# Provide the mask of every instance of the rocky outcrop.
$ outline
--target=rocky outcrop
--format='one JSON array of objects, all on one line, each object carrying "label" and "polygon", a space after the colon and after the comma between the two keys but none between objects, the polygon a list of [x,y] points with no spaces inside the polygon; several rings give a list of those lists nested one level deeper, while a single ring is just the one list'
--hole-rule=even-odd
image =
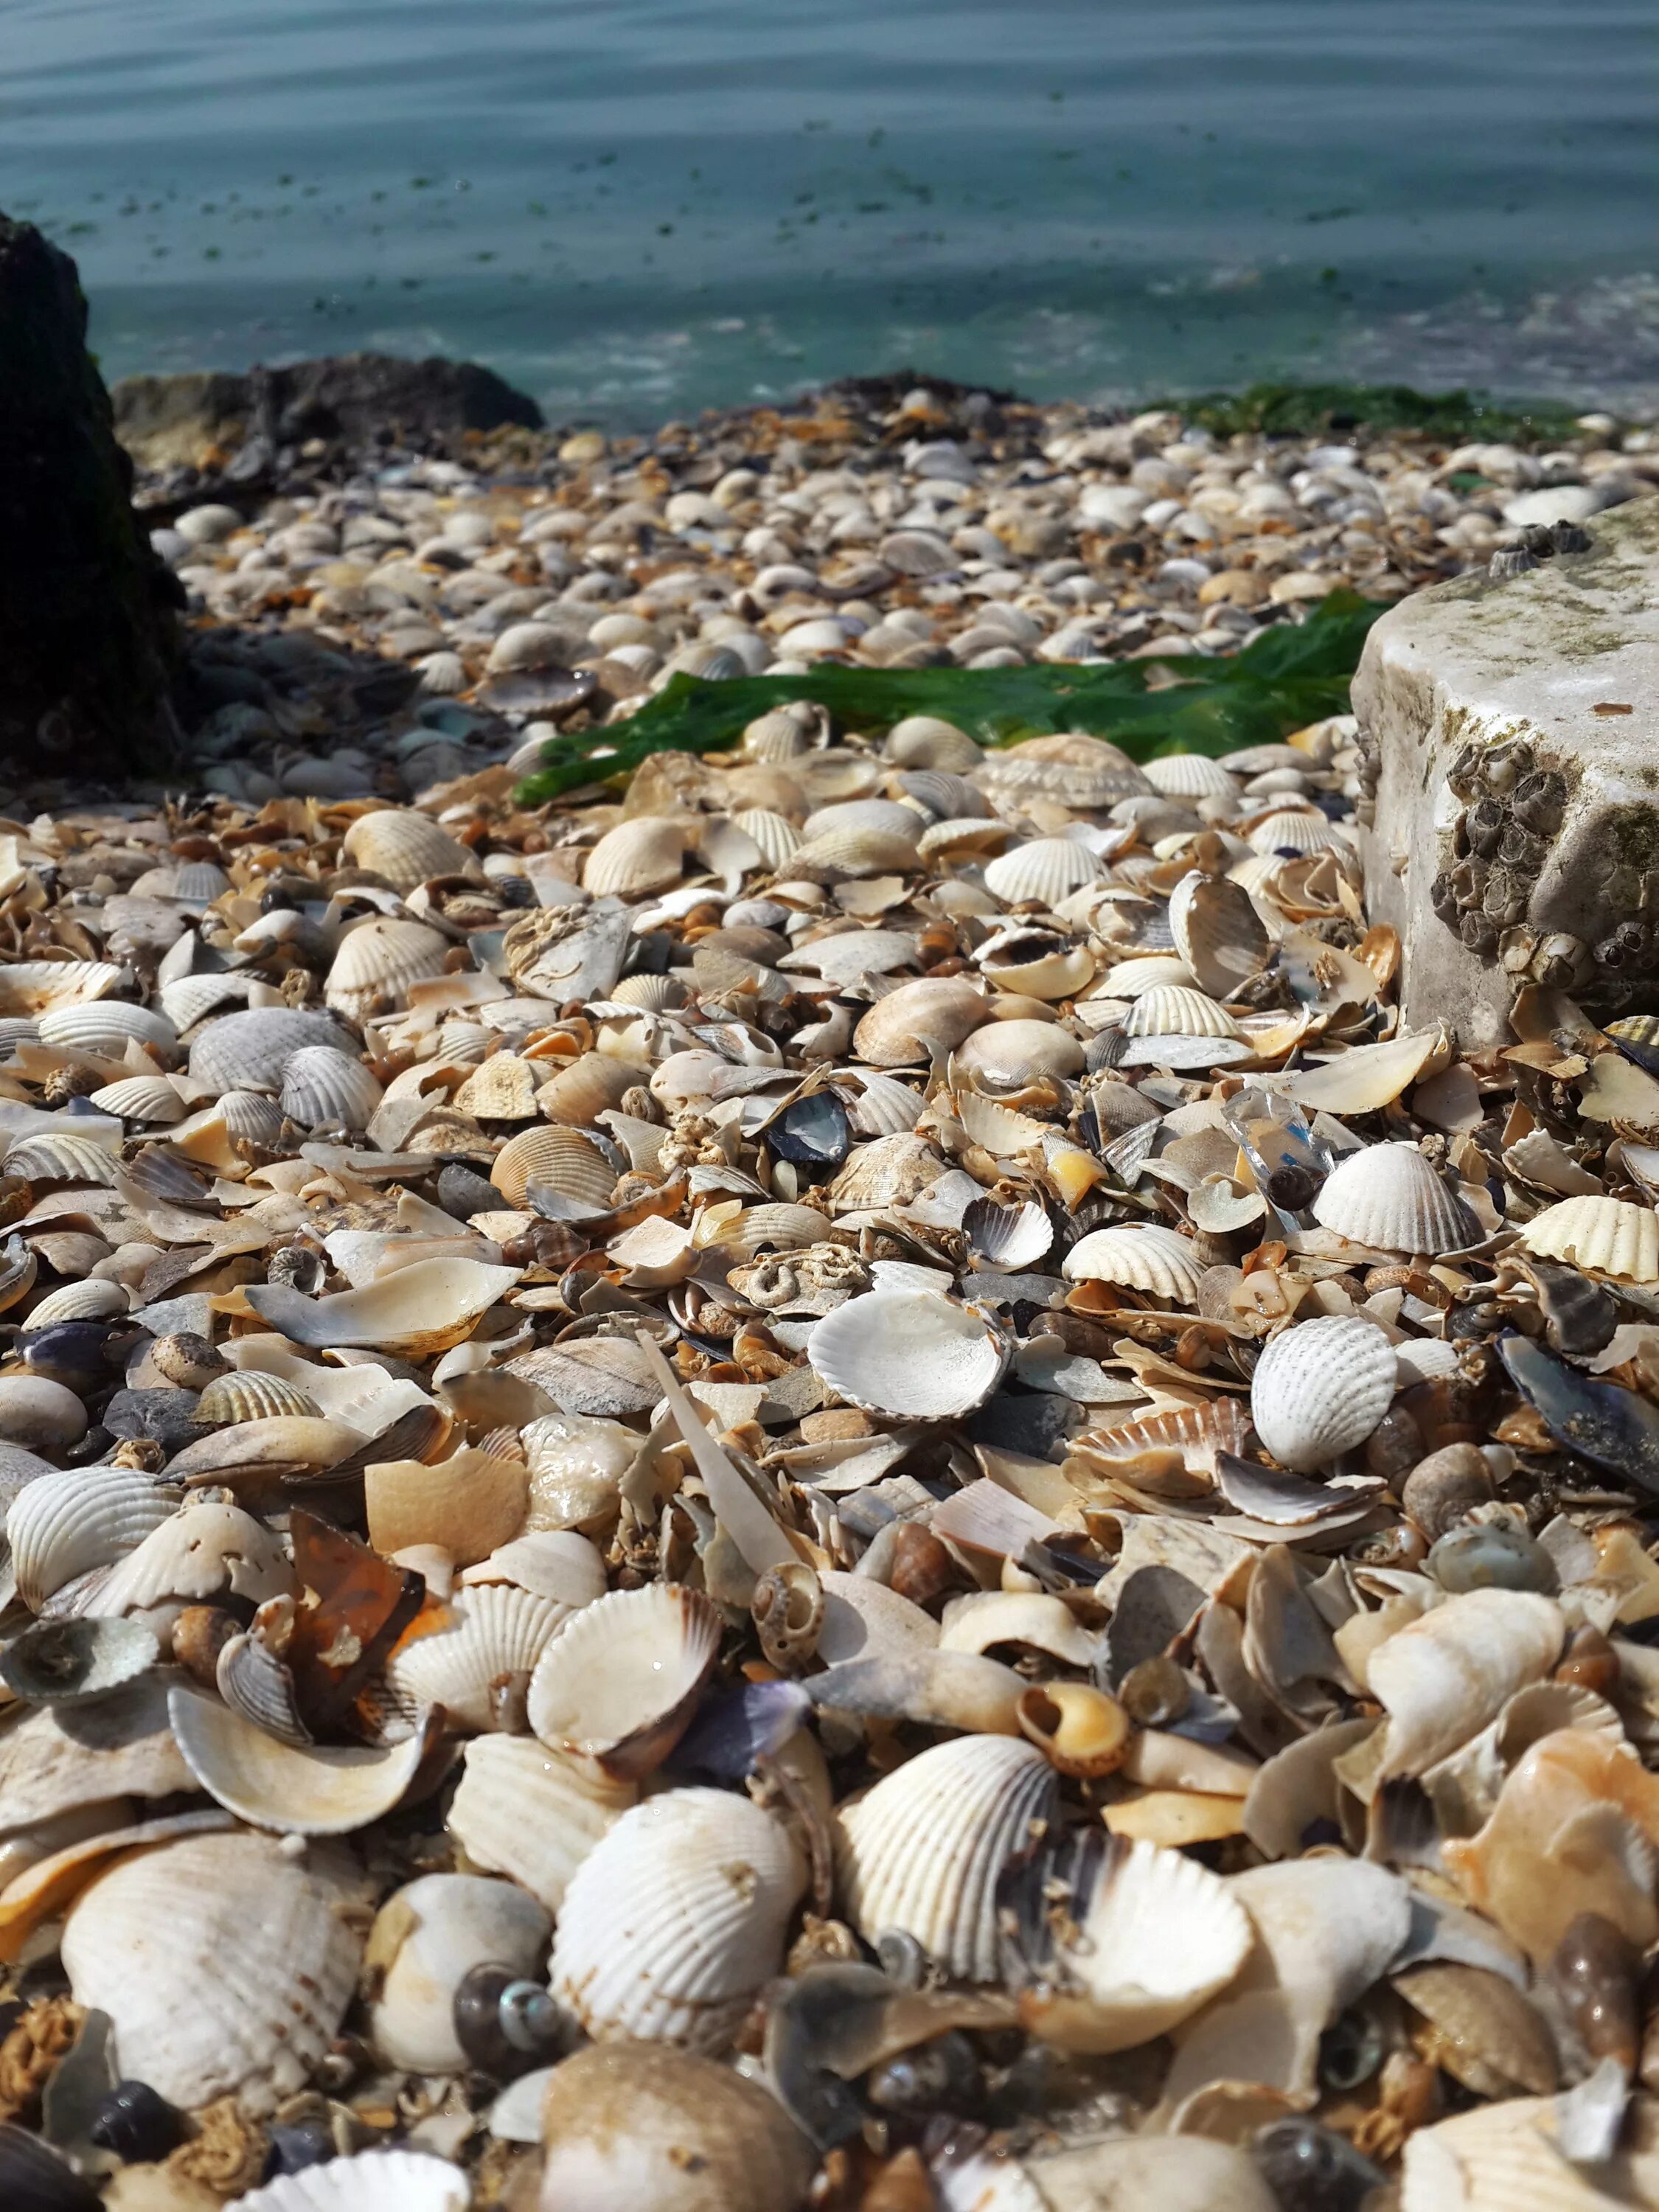
[{"label": "rocky outcrop", "polygon": [[402,445],[424,451],[444,447],[466,434],[512,426],[540,428],[544,419],[535,401],[477,363],[436,358],[414,362],[373,353],[322,358],[240,374],[204,372],[125,379],[113,391],[117,434],[137,461],[149,470],[183,466],[258,481],[275,466],[289,466],[304,447],[343,447],[356,453],[369,447]]},{"label": "rocky outcrop", "polygon": [[1644,499],[1553,532],[1559,545],[1414,595],[1385,615],[1371,630],[1352,692],[1367,767],[1361,815],[1369,910],[1401,931],[1404,948],[1403,1016],[1412,1027],[1443,1018],[1469,1050],[1510,1041],[1508,1015],[1517,990],[1528,982],[1562,989],[1602,1015],[1648,1007],[1659,987],[1659,499]]},{"label": "rocky outcrop", "polygon": [[167,691],[175,643],[167,599],[176,593],[172,577],[155,559],[131,504],[132,465],[114,438],[110,399],[86,346],[87,312],[75,264],[29,225],[0,216],[0,763],[60,774],[141,773],[165,767],[173,751]]}]

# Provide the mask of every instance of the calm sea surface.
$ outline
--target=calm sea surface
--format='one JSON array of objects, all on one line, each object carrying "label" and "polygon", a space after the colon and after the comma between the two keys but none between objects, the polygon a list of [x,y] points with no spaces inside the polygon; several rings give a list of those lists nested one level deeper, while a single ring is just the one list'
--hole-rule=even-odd
[{"label": "calm sea surface", "polygon": [[1341,374],[1659,405],[1659,22],[1652,0],[0,0],[0,209],[33,216],[79,258],[105,371],[244,363],[356,347],[473,355],[534,392],[553,416],[635,423],[901,364],[1044,396],[1141,397],[1279,375]]}]

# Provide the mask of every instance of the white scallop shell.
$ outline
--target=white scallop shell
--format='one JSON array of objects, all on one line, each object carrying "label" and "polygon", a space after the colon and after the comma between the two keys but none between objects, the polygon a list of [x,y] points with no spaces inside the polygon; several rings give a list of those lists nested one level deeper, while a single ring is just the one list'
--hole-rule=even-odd
[{"label": "white scallop shell", "polygon": [[884,1068],[916,1065],[958,1047],[990,1018],[989,1001],[979,987],[964,977],[923,977],[898,986],[878,1000],[860,1019],[853,1038],[857,1059]]},{"label": "white scallop shell", "polygon": [[668,2042],[714,2056],[727,2049],[757,1991],[781,1968],[787,1925],[806,1879],[803,1859],[785,1826],[744,1796],[716,1789],[670,1790],[623,1814],[577,1869],[560,1912],[549,1978],[553,1996],[598,2042],[626,2038]]},{"label": "white scallop shell", "polygon": [[1366,1440],[1388,1411],[1397,1383],[1397,1360],[1387,1335],[1374,1322],[1351,1316],[1325,1316],[1292,1324],[1267,1343],[1252,1376],[1251,1415],[1261,1443],[1280,1464],[1297,1472],[1314,1472]]},{"label": "white scallop shell", "polygon": [[1013,848],[987,864],[983,873],[988,889],[1007,905],[1037,902],[1053,908],[1085,884],[1107,874],[1107,866],[1081,841],[1062,837],[1036,839]]},{"label": "white scallop shell", "polygon": [[1024,1738],[969,1734],[935,1746],[911,1759],[842,1811],[835,1825],[837,1886],[848,1917],[870,1942],[889,1929],[906,1931],[951,1976],[986,1983],[1000,1979],[996,1882],[1009,1857],[1032,1840],[1032,1825],[1058,1813],[1058,1786],[1044,1754]]},{"label": "white scallop shell", "polygon": [[1159,757],[1143,764],[1142,772],[1155,791],[1168,798],[1199,798],[1207,796],[1236,797],[1241,787],[1222,762],[1200,753],[1182,753]]},{"label": "white scallop shell", "polygon": [[305,1128],[339,1125],[353,1132],[364,1130],[381,1101],[381,1086],[363,1061],[332,1047],[307,1047],[294,1054],[286,1066],[280,1097],[281,1111]]},{"label": "white scallop shell", "polygon": [[430,817],[413,809],[379,809],[359,817],[347,830],[341,847],[343,860],[380,876],[399,891],[410,891],[434,877],[477,874],[479,866],[471,850]]},{"label": "white scallop shell", "polygon": [[1109,1845],[1085,1907],[1078,1912],[1075,1941],[1059,1943],[1056,1955],[1079,1993],[1067,1990],[1052,2005],[1041,1994],[1021,2005],[1022,2020],[1037,2033],[1069,2049],[1102,2054],[1133,2048],[1171,2030],[1232,1981],[1256,1940],[1249,1916],[1220,1878],[1182,1853],[1142,1841]]},{"label": "white scallop shell", "polygon": [[179,1492],[137,1469],[91,1468],[56,1471],[30,1482],[10,1505],[5,1522],[20,1597],[36,1612],[56,1590],[91,1568],[108,1565],[136,1549],[151,1533],[172,1518],[179,1508]]},{"label": "white scallop shell", "polygon": [[191,1047],[189,1071],[192,1079],[213,1091],[279,1091],[288,1061],[298,1049],[316,1045],[349,1046],[350,1041],[338,1023],[322,1012],[283,1006],[252,1008],[218,1018],[198,1032]]},{"label": "white scallop shell", "polygon": [[953,1419],[980,1407],[997,1387],[1007,1368],[1012,1346],[988,1313],[927,1290],[876,1290],[848,1300],[817,1322],[807,1340],[807,1356],[816,1375],[837,1395],[864,1410],[914,1420]]},{"label": "white scallop shell", "polygon": [[440,1873],[418,1877],[392,1893],[383,1905],[370,1936],[369,1956],[381,1978],[369,2012],[369,2038],[380,2058],[398,2069],[428,2075],[460,2072],[466,2065],[466,2052],[454,2033],[453,2003],[459,1984],[474,1967],[495,1963],[524,1978],[533,1970],[552,1928],[549,1911],[516,1884],[466,1874]]},{"label": "white scallop shell", "polygon": [[[1459,1201],[1415,1146],[1408,1142],[1390,1142],[1366,1147],[1341,1159],[1313,1200],[1312,1215],[1321,1225],[1364,1246],[1434,1256],[1467,1246],[1477,1233]],[[1659,1259],[1659,1233],[1655,1237],[1656,1259]]]},{"label": "white scallop shell", "polygon": [[1137,997],[1122,1026],[1128,1036],[1179,1036],[1209,1038],[1238,1038],[1242,1032],[1227,1010],[1200,990],[1180,985],[1163,984],[1145,990]]},{"label": "white scallop shell", "polygon": [[217,1100],[218,1111],[228,1135],[235,1145],[258,1149],[275,1149],[283,1133],[283,1113],[274,1099],[256,1091],[228,1091]]},{"label": "white scallop shell", "polygon": [[1288,850],[1302,855],[1334,848],[1347,849],[1346,841],[1322,812],[1305,810],[1287,810],[1273,812],[1261,818],[1246,835],[1246,842],[1259,854],[1275,854]]},{"label": "white scallop shell", "polygon": [[246,1511],[230,1504],[206,1502],[185,1504],[118,1562],[87,1609],[100,1615],[141,1610],[176,1600],[206,1601],[228,1589],[257,1604],[294,1589],[294,1575],[278,1538]]},{"label": "white scallop shell", "polygon": [[507,1875],[554,1913],[560,1910],[571,1877],[617,1818],[637,1801],[635,1785],[593,1775],[586,1767],[525,1736],[479,1735],[464,1747],[462,1775],[451,1802],[447,1826],[473,1866]]},{"label": "white scallop shell", "polygon": [[26,1322],[30,1330],[64,1320],[108,1318],[130,1310],[129,1295],[122,1284],[104,1279],[94,1278],[64,1283],[31,1307]]},{"label": "white scallop shell", "polygon": [[1540,1257],[1559,1259],[1613,1279],[1644,1284],[1659,1281],[1659,1216],[1648,1207],[1600,1194],[1570,1197],[1543,1210],[1522,1228],[1517,1240],[1522,1249]]},{"label": "white scallop shell", "polygon": [[427,1749],[423,1730],[392,1747],[290,1745],[266,1734],[241,1714],[181,1683],[168,1692],[168,1712],[175,1741],[199,1785],[219,1803],[249,1825],[284,1834],[313,1837],[343,1836],[386,1816],[402,1801]]},{"label": "white scallop shell", "polygon": [[451,941],[439,932],[411,920],[376,915],[354,927],[343,938],[325,982],[325,1001],[330,1008],[357,1022],[388,1006],[404,1004],[410,985],[442,974]]},{"label": "white scallop shell", "polygon": [[37,1024],[42,1042],[119,1060],[131,1040],[170,1050],[177,1042],[177,1032],[167,1015],[124,1001],[106,1000],[96,1004],[64,1006],[41,1013]]},{"label": "white scallop shell", "polygon": [[527,1707],[530,1726],[549,1747],[579,1759],[593,1772],[633,1780],[662,1763],[688,1724],[719,1647],[722,1626],[718,1611],[702,1594],[673,1583],[653,1583],[636,1589],[612,1591],[578,1613],[544,1648],[530,1682]]},{"label": "white scallop shell", "polygon": [[1136,1000],[1145,993],[1161,987],[1176,986],[1191,988],[1196,980],[1183,958],[1171,954],[1152,953],[1120,959],[1100,978],[1098,988],[1091,997]]},{"label": "white scallop shell", "polygon": [[596,1138],[562,1126],[538,1124],[509,1139],[495,1160],[489,1178],[510,1206],[522,1206],[531,1182],[548,1185],[562,1196],[595,1212],[605,1211],[621,1171]]},{"label": "white scallop shell", "polygon": [[907,717],[892,726],[882,748],[886,757],[896,763],[965,775],[979,766],[985,757],[981,747],[969,734],[943,719],[923,715]]},{"label": "white scallop shell", "polygon": [[769,868],[775,870],[782,866],[799,848],[802,842],[799,833],[786,817],[766,808],[754,808],[739,811],[732,817],[732,825],[751,839]]},{"label": "white scallop shell", "polygon": [[90,1103],[102,1112],[143,1123],[154,1125],[172,1124],[183,1119],[187,1109],[177,1089],[163,1077],[133,1076],[104,1085],[90,1095]]},{"label": "white scallop shell", "polygon": [[231,2202],[225,2212],[464,2212],[471,2200],[471,2186],[465,2172],[447,2160],[414,2150],[374,2149],[311,2166],[280,2177]]},{"label": "white scallop shell", "polygon": [[582,874],[583,888],[594,896],[614,896],[633,900],[667,889],[680,880],[688,840],[687,830],[679,822],[661,817],[642,816],[619,823],[601,837],[588,855]]},{"label": "white scallop shell", "polygon": [[1516,1692],[1545,1677],[1559,1657],[1567,1629],[1563,1613],[1553,1600],[1532,1592],[1492,1588],[1456,1595],[1388,1637],[1370,1652],[1366,1666],[1367,1689],[1389,1714],[1380,1778],[1419,1774],[1465,1744],[1492,1722]]},{"label": "white scallop shell", "polygon": [[362,1877],[343,1852],[314,1846],[298,1857],[275,1838],[240,1832],[190,1837],[118,1863],[83,1893],[68,1914],[60,1953],[76,2002],[111,2015],[120,2069],[183,2110],[235,2093],[252,2112],[264,2112],[304,2087],[334,2039],[353,1995],[363,1944],[351,1915],[362,1900]]},{"label": "white scallop shell", "polygon": [[92,1138],[43,1131],[18,1139],[7,1151],[0,1169],[6,1176],[33,1183],[60,1182],[113,1187],[118,1170],[118,1158],[109,1146]]},{"label": "white scallop shell", "polygon": [[1223,996],[1265,966],[1271,949],[1267,930],[1243,885],[1224,877],[1213,878],[1194,869],[1170,892],[1168,912],[1170,930],[1181,957],[1202,989]]},{"label": "white scallop shell", "polygon": [[842,1093],[850,1122],[861,1136],[874,1137],[906,1133],[915,1129],[926,1102],[915,1088],[869,1067],[844,1072],[857,1074],[859,1087],[855,1096]]},{"label": "white scallop shell", "polygon": [[246,974],[225,971],[189,975],[161,983],[159,993],[162,1010],[180,1032],[189,1030],[218,1007],[232,1003],[246,1005],[251,979]]},{"label": "white scallop shell", "polygon": [[503,1582],[457,1590],[442,1611],[441,1626],[429,1629],[423,1616],[392,1654],[385,1671],[395,1692],[419,1706],[441,1706],[457,1727],[482,1733],[502,1725],[494,1689],[517,1678],[526,1686],[539,1658],[574,1609]]},{"label": "white scallop shell", "polygon": [[1182,1305],[1193,1304],[1204,1268],[1192,1242],[1163,1224],[1113,1224],[1081,1237],[1066,1255],[1061,1270],[1066,1279],[1077,1281],[1102,1280],[1138,1289]]},{"label": "white scallop shell", "polygon": [[84,1005],[105,997],[128,979],[125,969],[108,963],[92,961],[35,961],[13,962],[0,968],[0,1015],[33,1016],[52,1009]]}]

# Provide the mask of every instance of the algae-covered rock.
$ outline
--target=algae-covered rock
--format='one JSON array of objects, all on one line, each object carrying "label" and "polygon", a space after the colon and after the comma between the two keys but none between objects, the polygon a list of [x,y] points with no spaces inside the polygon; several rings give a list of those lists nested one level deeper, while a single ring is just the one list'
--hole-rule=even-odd
[{"label": "algae-covered rock", "polygon": [[31,226],[0,216],[0,763],[60,773],[142,772],[163,767],[171,757],[173,726],[165,698],[174,641],[165,598],[174,590],[131,507],[131,464],[114,439],[110,399],[86,346],[87,312],[75,264]]}]

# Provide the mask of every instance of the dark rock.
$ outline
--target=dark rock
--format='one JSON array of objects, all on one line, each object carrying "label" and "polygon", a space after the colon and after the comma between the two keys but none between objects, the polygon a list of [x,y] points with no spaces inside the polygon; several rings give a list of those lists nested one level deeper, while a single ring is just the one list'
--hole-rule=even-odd
[{"label": "dark rock", "polygon": [[260,485],[283,453],[315,441],[358,450],[379,445],[441,447],[465,434],[514,426],[540,428],[544,419],[535,402],[481,365],[436,357],[419,362],[371,354],[326,357],[241,374],[204,372],[131,378],[117,385],[113,395],[117,433],[139,465],[154,471],[177,465],[215,472],[226,487]]},{"label": "dark rock", "polygon": [[21,768],[77,775],[164,769],[173,757],[174,731],[166,695],[176,646],[168,606],[173,580],[154,555],[131,507],[132,465],[114,438],[110,399],[86,346],[87,309],[75,264],[34,228],[0,215],[0,758]]}]

